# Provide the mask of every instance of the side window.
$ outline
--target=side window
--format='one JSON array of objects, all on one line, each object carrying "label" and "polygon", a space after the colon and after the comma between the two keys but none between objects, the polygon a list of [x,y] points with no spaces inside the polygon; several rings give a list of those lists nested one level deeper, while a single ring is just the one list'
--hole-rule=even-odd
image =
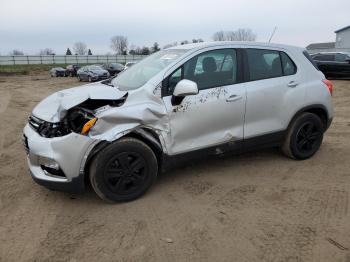
[{"label": "side window", "polygon": [[278,77],[282,76],[282,69],[280,57],[278,51],[258,49],[247,49],[248,60],[250,79],[252,81],[265,79]]},{"label": "side window", "polygon": [[291,75],[295,74],[296,72],[296,67],[294,63],[291,59],[286,53],[282,52],[280,52],[280,53],[282,64],[284,76]]},{"label": "side window", "polygon": [[192,58],[171,74],[165,82],[166,88],[166,95],[172,94],[177,83],[182,79],[187,79],[196,82],[199,90],[228,85],[236,83],[237,75],[237,66],[236,51],[233,49],[220,49],[202,53]]},{"label": "side window", "polygon": [[[199,55],[186,62],[184,66],[184,79],[188,79],[193,81],[197,83],[199,90],[215,87],[230,85],[236,83],[237,70],[236,53],[234,49],[220,49],[206,52]],[[190,70],[192,66],[193,70]]]},{"label": "side window", "polygon": [[339,53],[338,53],[336,54],[335,55],[335,61],[338,62],[346,62],[347,58],[348,59],[347,55]]},{"label": "side window", "polygon": [[335,55],[329,54],[323,54],[325,55],[320,55],[320,59],[318,60],[323,61],[331,62],[329,61],[335,61]]}]

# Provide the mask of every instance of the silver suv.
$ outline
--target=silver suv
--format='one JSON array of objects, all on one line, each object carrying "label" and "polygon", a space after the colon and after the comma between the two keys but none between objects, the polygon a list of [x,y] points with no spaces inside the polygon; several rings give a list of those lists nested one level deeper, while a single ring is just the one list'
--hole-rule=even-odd
[{"label": "silver suv", "polygon": [[323,137],[333,118],[331,99],[333,86],[315,66],[304,49],[283,45],[236,42],[214,42],[179,46],[157,52],[126,70],[113,79],[60,91],[46,98],[35,107],[24,130],[24,142],[27,152],[29,168],[34,181],[51,189],[73,192],[83,192],[86,180],[90,182],[97,195],[108,201],[126,201],[138,198],[155,182],[158,173],[183,160],[235,151],[239,152],[264,147],[280,147],[287,156],[299,160],[306,159],[315,154],[321,145]]}]

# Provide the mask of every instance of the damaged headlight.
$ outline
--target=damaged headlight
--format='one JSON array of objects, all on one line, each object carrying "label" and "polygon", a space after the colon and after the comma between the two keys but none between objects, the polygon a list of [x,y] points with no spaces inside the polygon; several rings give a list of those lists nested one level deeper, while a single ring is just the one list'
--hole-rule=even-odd
[{"label": "damaged headlight", "polygon": [[92,111],[90,110],[85,109],[81,108],[75,108],[68,112],[66,121],[70,129],[74,132],[86,135],[89,131],[95,124],[97,120]]},{"label": "damaged headlight", "polygon": [[30,116],[28,121],[30,126],[37,132],[40,136],[50,138],[63,136],[68,134],[71,132],[67,125],[63,122],[57,123],[53,123],[47,122],[33,116]]}]

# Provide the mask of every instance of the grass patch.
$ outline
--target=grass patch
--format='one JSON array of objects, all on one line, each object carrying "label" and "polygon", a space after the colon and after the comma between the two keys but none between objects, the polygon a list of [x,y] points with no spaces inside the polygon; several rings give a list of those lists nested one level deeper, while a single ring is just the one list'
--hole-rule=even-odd
[{"label": "grass patch", "polygon": [[66,65],[64,64],[57,64],[53,65],[47,64],[41,64],[37,65],[0,65],[0,75],[26,75],[30,73],[41,72],[49,71],[51,68],[56,67],[64,67],[65,69]]}]

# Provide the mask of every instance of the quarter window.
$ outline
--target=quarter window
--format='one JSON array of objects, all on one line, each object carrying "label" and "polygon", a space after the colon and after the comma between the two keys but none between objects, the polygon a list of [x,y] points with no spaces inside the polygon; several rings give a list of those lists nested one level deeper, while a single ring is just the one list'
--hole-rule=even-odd
[{"label": "quarter window", "polygon": [[292,75],[296,73],[296,67],[294,63],[290,58],[288,55],[283,52],[280,52],[281,60],[282,62],[283,72],[285,76],[288,75]]}]

